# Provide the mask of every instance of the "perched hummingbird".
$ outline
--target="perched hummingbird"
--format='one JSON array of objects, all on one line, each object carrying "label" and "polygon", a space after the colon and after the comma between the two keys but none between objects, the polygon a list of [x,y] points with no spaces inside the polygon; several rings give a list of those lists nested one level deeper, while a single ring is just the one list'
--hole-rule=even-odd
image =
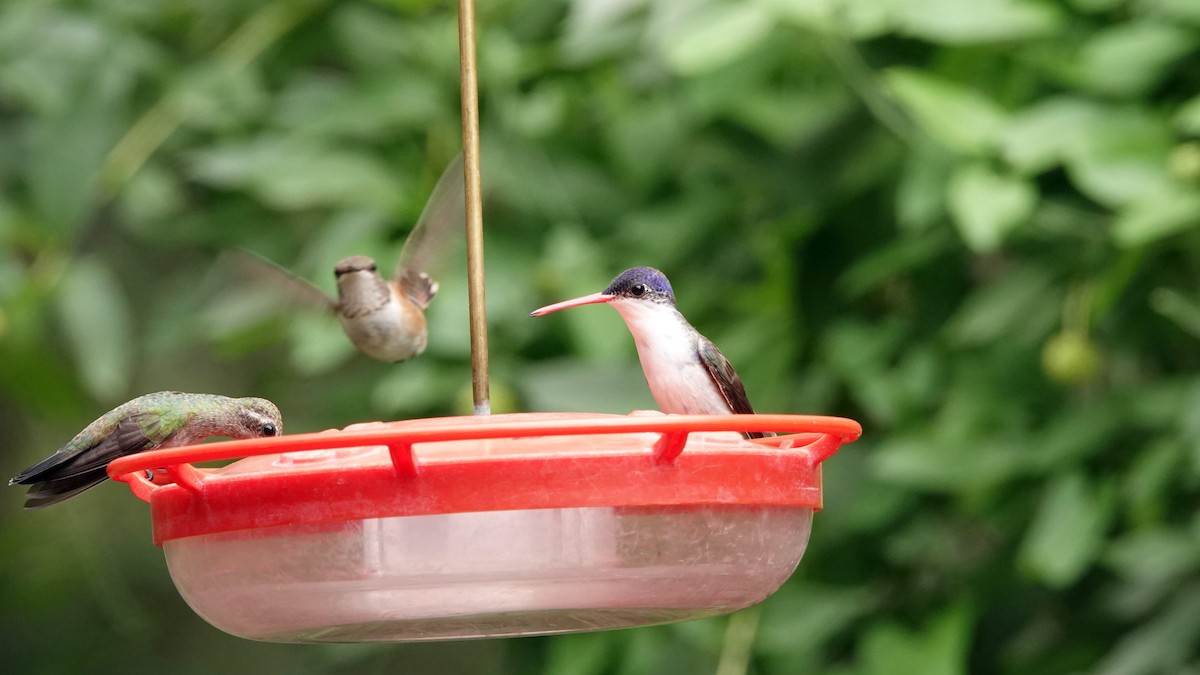
[{"label": "perched hummingbird", "polygon": [[117,407],[94,421],[51,456],[23,471],[9,481],[9,485],[30,485],[24,508],[35,509],[58,503],[102,482],[107,478],[106,466],[118,457],[164,447],[184,446],[215,436],[224,436],[239,439],[276,436],[282,432],[281,413],[272,402],[259,398],[231,398],[218,395],[175,392],[159,392],[141,396]]},{"label": "perched hummingbird", "polygon": [[[676,308],[672,287],[663,272],[649,267],[633,267],[617,276],[604,291],[546,306],[532,312],[530,316],[540,316],[566,308],[589,304],[608,303],[621,314],[633,336],[643,371],[652,394],[661,411],[670,414],[709,414],[754,413],[742,383],[730,363],[712,342],[699,333]],[[747,432],[746,438],[762,438],[765,433]]]},{"label": "perched hummingbird", "polygon": [[334,299],[312,283],[297,276],[288,270],[256,255],[247,255],[243,259],[282,284],[292,297],[312,307],[330,312],[337,316],[345,333],[360,352],[375,359],[396,363],[411,359],[424,352],[427,342],[427,325],[424,312],[437,293],[438,285],[425,271],[425,267],[455,231],[465,231],[465,196],[461,152],[443,172],[417,223],[407,238],[393,275],[387,280],[380,275],[375,261],[368,256],[356,255],[341,259],[334,268],[338,297]]}]

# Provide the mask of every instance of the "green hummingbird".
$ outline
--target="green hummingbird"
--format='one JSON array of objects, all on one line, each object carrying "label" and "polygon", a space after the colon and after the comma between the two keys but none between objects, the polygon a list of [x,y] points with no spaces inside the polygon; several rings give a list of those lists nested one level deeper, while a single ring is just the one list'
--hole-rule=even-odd
[{"label": "green hummingbird", "polygon": [[108,463],[119,457],[163,447],[183,446],[218,436],[240,439],[276,436],[282,432],[281,414],[273,402],[260,398],[234,398],[218,395],[168,391],[147,394],[120,405],[94,421],[51,456],[23,471],[9,481],[9,485],[30,485],[24,505],[26,509],[42,508],[65,500],[104,481]]}]

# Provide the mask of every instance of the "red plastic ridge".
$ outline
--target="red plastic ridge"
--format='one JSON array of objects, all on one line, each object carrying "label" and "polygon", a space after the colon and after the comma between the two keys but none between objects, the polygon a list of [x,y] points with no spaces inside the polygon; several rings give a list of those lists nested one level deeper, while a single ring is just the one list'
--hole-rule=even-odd
[{"label": "red plastic ridge", "polygon": [[[862,433],[858,423],[842,418],[791,415],[607,416],[548,413],[435,419],[372,425],[365,428],[171,448],[119,458],[107,468],[111,477],[128,482],[135,495],[151,503],[156,543],[187,536],[291,525],[459,512],[541,508],[739,505],[821,508],[820,463]],[[365,455],[351,461],[323,460],[300,466],[267,465],[245,472],[200,471],[188,463],[302,451],[384,446],[387,454]],[[413,444],[479,440],[492,450],[466,456],[413,453]],[[768,430],[795,433],[748,442],[708,432]],[[521,452],[534,437],[562,437],[563,451]],[[174,484],[160,485],[146,480],[145,470],[163,467]],[[645,443],[642,433],[659,433],[658,440]],[[687,451],[693,440],[704,450]]]}]

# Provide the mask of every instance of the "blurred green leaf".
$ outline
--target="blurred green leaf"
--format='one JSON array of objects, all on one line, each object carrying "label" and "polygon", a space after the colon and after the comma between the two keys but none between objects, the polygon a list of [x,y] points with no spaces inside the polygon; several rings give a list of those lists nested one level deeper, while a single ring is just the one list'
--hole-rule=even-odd
[{"label": "blurred green leaf", "polygon": [[884,81],[890,91],[925,133],[950,149],[965,153],[976,154],[989,150],[997,141],[1007,122],[1007,113],[985,96],[971,88],[943,78],[907,68],[897,67],[884,71]]},{"label": "blurred green leaf", "polygon": [[891,622],[876,623],[861,639],[858,650],[858,656],[861,672],[869,674],[910,675],[958,675],[967,672],[967,656],[973,619],[971,611],[964,604],[944,610],[920,629],[911,631]]},{"label": "blurred green leaf", "polygon": [[[382,414],[383,419],[414,417],[430,411],[432,402],[455,395],[454,383],[450,381],[428,361],[415,360],[394,368],[384,377],[377,382],[370,395],[371,407]],[[349,344],[348,340],[342,339],[344,343]]]},{"label": "blurred green leaf", "polygon": [[118,196],[118,207],[124,216],[123,223],[129,229],[149,237],[157,233],[164,220],[179,213],[184,207],[186,202],[182,189],[173,173],[155,164],[151,164],[142,167],[129,181]]},{"label": "blurred green leaf", "polygon": [[1200,637],[1200,587],[1193,583],[1173,594],[1170,602],[1160,613],[1145,624],[1123,636],[1094,672],[1098,675],[1139,675],[1164,672],[1181,672],[1189,661],[1193,660],[1197,641]]},{"label": "blurred green leaf", "polygon": [[[697,247],[702,245],[701,233],[719,230],[725,227],[722,216],[725,205],[718,200],[701,194],[690,200],[674,200],[634,210],[624,215],[618,222],[619,232],[626,242],[627,250],[636,251],[636,255],[645,260],[654,260],[658,266],[668,269],[687,260]],[[674,228],[680,228],[693,234],[687,241],[681,242],[667,234]]]},{"label": "blurred green leaf", "polygon": [[817,650],[824,641],[846,629],[857,619],[870,613],[877,605],[878,599],[867,589],[849,589],[806,584],[786,587],[763,605],[763,616],[759,627],[757,644],[764,654],[781,656]]},{"label": "blurred green leaf", "polygon": [[1127,578],[1164,584],[1176,588],[1200,563],[1200,543],[1188,532],[1182,529],[1159,527],[1128,534],[1112,542],[1104,558],[1106,565]]},{"label": "blurred green leaf", "polygon": [[1072,473],[1055,480],[1045,490],[1037,513],[1026,534],[1021,546],[1019,558],[1022,568],[1037,579],[1052,587],[1060,587],[1072,584],[1086,572],[1100,552],[1112,518],[1114,491],[1111,482],[1093,486],[1082,474]]},{"label": "blurred green leaf", "polygon": [[382,163],[370,155],[326,146],[299,138],[264,138],[246,144],[232,143],[198,151],[191,158],[192,173],[196,179],[218,187],[247,189],[274,208],[293,210],[325,206],[368,206],[387,211],[403,202],[407,186]]},{"label": "blurred green leaf", "polygon": [[547,670],[556,674],[569,675],[597,675],[604,672],[606,667],[611,663],[613,654],[613,632],[583,635],[565,635],[555,639],[550,650]]},{"label": "blurred green leaf", "polygon": [[1004,130],[1001,142],[1002,155],[1016,169],[1025,173],[1040,173],[1060,163],[1076,148],[1085,143],[1092,130],[1092,126],[1103,113],[1096,103],[1080,97],[1059,97],[1045,100],[1014,115],[1011,124]]},{"label": "blurred green leaf", "polygon": [[747,96],[737,98],[731,101],[734,116],[775,143],[788,144],[818,134],[850,109],[852,101],[845,89],[838,87],[791,91],[759,90]]},{"label": "blurred green leaf", "polygon": [[58,290],[57,308],[64,332],[85,387],[94,398],[103,401],[116,401],[126,394],[133,374],[136,335],[132,310],[117,279],[103,263],[94,258],[81,258],[72,262],[65,272]]},{"label": "blurred green leaf", "polygon": [[1020,178],[996,173],[983,164],[970,164],[957,169],[950,178],[947,195],[948,207],[967,246],[977,253],[988,253],[999,247],[1011,232],[1027,221],[1037,204],[1038,194],[1034,184]]},{"label": "blurred green leaf", "polygon": [[945,212],[946,196],[946,182],[955,163],[953,158],[941,149],[927,144],[921,144],[910,154],[897,189],[896,200],[896,217],[899,223],[910,231],[924,230],[940,220]]},{"label": "blurred green leaf", "polygon": [[1127,204],[1118,214],[1113,223],[1112,236],[1117,245],[1128,247],[1150,244],[1162,238],[1193,229],[1195,225],[1200,224],[1200,189],[1172,186],[1165,190],[1144,195]]},{"label": "blurred green leaf", "polygon": [[918,238],[913,237],[900,240],[889,246],[879,248],[871,254],[865,255],[839,277],[838,283],[849,297],[856,297],[871,292],[905,274],[923,267],[949,247],[948,237],[940,233],[931,233]]},{"label": "blurred green leaf", "polygon": [[906,487],[881,481],[868,468],[871,464],[863,454],[871,451],[863,443],[853,452],[839,453],[838,462],[824,464],[822,468],[825,509],[820,517],[822,542],[851,538],[858,534],[870,534],[904,519],[914,502],[919,499],[915,493]]},{"label": "blurred green leaf", "polygon": [[[64,411],[81,408],[88,397],[73,380],[79,375],[59,356],[48,351],[29,351],[18,350],[11,339],[2,339],[0,343],[0,386],[11,400],[20,400],[25,408],[32,413],[44,415],[63,415]],[[62,443],[76,432],[68,432],[64,429],[65,438],[46,439],[47,443]],[[25,453],[31,462],[42,457],[33,457],[34,451],[30,449]],[[45,454],[39,448],[36,453]]]},{"label": "blurred green leaf", "polygon": [[1069,0],[1069,4],[1076,9],[1082,12],[1091,13],[1097,13],[1111,11],[1127,3],[1129,0]]},{"label": "blurred green leaf", "polygon": [[857,322],[839,322],[828,329],[821,346],[822,361],[845,383],[851,396],[862,406],[881,419],[893,419],[900,411],[900,405],[907,393],[899,383],[886,377],[904,336],[903,327],[897,323],[875,326]]},{"label": "blurred green leaf", "polygon": [[614,158],[629,175],[636,176],[639,182],[648,181],[669,171],[691,124],[690,117],[683,102],[672,96],[657,95],[636,101],[610,100],[605,114],[611,121],[607,137],[607,141]]},{"label": "blurred green leaf", "polygon": [[631,49],[637,44],[641,31],[640,24],[629,17],[644,4],[644,0],[625,0],[621,2],[613,2],[609,0],[578,0],[569,4],[561,47],[568,62],[577,64],[588,63],[606,56],[616,56]]},{"label": "blurred green leaf", "polygon": [[914,0],[890,3],[896,12],[898,28],[902,33],[944,44],[964,44],[1027,39],[1046,35],[1061,27],[1063,17],[1054,5],[1036,0],[978,0],[969,4],[951,0]]},{"label": "blurred green leaf", "polygon": [[364,81],[354,82],[323,72],[293,83],[280,94],[281,102],[275,114],[281,126],[309,136],[320,137],[343,135],[356,138],[384,138],[400,129],[423,128],[430,126],[444,114],[447,106],[437,82],[426,74],[402,68],[396,68]]},{"label": "blurred green leaf", "polygon": [[695,74],[715,69],[741,57],[759,44],[772,27],[772,17],[760,4],[746,2],[742,3],[718,3],[703,5],[683,15],[665,34],[663,48],[666,61],[680,74]]},{"label": "blurred green leaf", "polygon": [[[636,357],[632,350],[626,364],[589,365],[570,360],[552,361],[527,367],[523,375],[524,388],[520,392],[532,411],[597,412],[623,414],[636,410],[657,410]],[[581,387],[579,383],[586,383],[586,387]]]},{"label": "blurred green leaf", "polygon": [[613,651],[618,654],[619,665],[612,671],[618,675],[635,675],[652,672],[667,675],[683,675],[713,668],[711,664],[694,650],[674,648],[667,638],[667,628],[659,630],[653,629],[620,633],[623,644]]},{"label": "blurred green leaf", "polygon": [[978,287],[964,300],[946,326],[946,330],[953,340],[962,344],[982,344],[1001,339],[1008,341],[1020,339],[1030,341],[1044,336],[1058,315],[1060,294],[1052,287],[1052,280],[1046,270],[1028,267],[1015,270],[990,284]]},{"label": "blurred green leaf", "polygon": [[866,3],[849,0],[758,0],[776,12],[779,17],[810,29],[838,34],[848,38],[867,39],[881,35],[895,29],[897,8],[903,3],[886,2]]},{"label": "blurred green leaf", "polygon": [[[358,71],[395,67],[399,64],[420,62],[430,74],[439,73],[444,76],[452,74],[457,68],[456,16],[450,12],[434,12],[422,13],[419,20],[413,13],[398,13],[374,6],[379,3],[337,3],[329,20],[334,40],[340,54],[339,61],[344,60]],[[304,69],[314,73],[322,69]]]},{"label": "blurred green leaf", "polygon": [[89,56],[96,69],[76,71],[74,81],[65,84],[63,101],[52,113],[32,122],[29,186],[43,224],[62,237],[70,237],[86,224],[92,193],[94,176],[117,138],[125,118],[129,97],[139,65],[135,45],[121,45],[119,37],[101,32],[94,36],[109,45],[93,45],[94,51]]},{"label": "blurred green leaf", "polygon": [[1167,288],[1158,288],[1151,292],[1149,299],[1151,307],[1160,314],[1172,320],[1176,325],[1196,338],[1200,339],[1200,304],[1175,289]]},{"label": "blurred green leaf", "polygon": [[1080,56],[1080,68],[1084,82],[1091,88],[1107,94],[1126,96],[1143,94],[1158,83],[1169,68],[1195,49],[1200,40],[1193,31],[1168,23],[1156,21],[1142,21],[1123,24],[1098,32],[1083,46]]},{"label": "blurred green leaf", "polygon": [[297,372],[304,375],[312,375],[327,372],[342,363],[353,354],[357,354],[352,344],[341,329],[336,317],[319,311],[308,311],[304,308],[294,308],[287,312],[287,321],[292,340],[291,361]]},{"label": "blurred green leaf", "polygon": [[183,75],[171,104],[178,105],[189,126],[202,129],[234,129],[261,114],[265,109],[268,102],[257,72],[251,69],[231,67],[224,63],[211,63],[204,67],[198,68]]},{"label": "blurred green leaf", "polygon": [[1189,0],[1161,0],[1153,7],[1153,13],[1160,15],[1164,18],[1190,24],[1194,26],[1200,26],[1200,6]]},{"label": "blurred green leaf", "polygon": [[1186,385],[1181,404],[1177,409],[1178,415],[1174,421],[1179,430],[1179,436],[1191,452],[1191,478],[1200,477],[1200,384],[1194,380]]},{"label": "blurred green leaf", "polygon": [[1054,474],[1085,462],[1088,458],[1104,453],[1117,435],[1122,424],[1119,402],[1103,401],[1059,411],[1055,418],[1039,429],[1037,438],[1032,440],[1034,450],[1030,459],[1031,469],[1039,473]]},{"label": "blurred green leaf", "polygon": [[1175,114],[1174,125],[1180,133],[1196,136],[1200,136],[1200,95],[1197,95],[1186,102],[1179,107]]},{"label": "blurred green leaf", "polygon": [[[832,31],[851,23],[847,16],[854,5],[834,0],[760,0],[760,4],[768,8],[780,17],[806,27],[826,31]],[[886,7],[867,8],[874,9],[881,18],[885,14]]]},{"label": "blurred green leaf", "polygon": [[1151,428],[1176,427],[1182,422],[1192,424],[1186,427],[1188,433],[1200,423],[1200,417],[1187,405],[1196,400],[1200,389],[1193,378],[1163,378],[1140,388],[1136,396],[1128,397],[1124,403],[1124,415],[1131,423]]},{"label": "blurred green leaf", "polygon": [[1067,163],[1068,173],[1079,190],[1098,203],[1115,208],[1145,196],[1166,193],[1169,189],[1167,158],[1172,146],[1172,138],[1164,121],[1157,115],[1138,108],[1113,108],[1098,117],[1080,143],[1073,147]]},{"label": "blurred green leaf", "polygon": [[874,477],[883,482],[925,492],[944,494],[978,494],[991,489],[1014,476],[1024,472],[1027,459],[1016,444],[1002,440],[978,441],[973,442],[922,437],[893,437],[880,444],[871,459],[871,469]]},{"label": "blurred green leaf", "polygon": [[507,121],[507,127],[523,136],[534,138],[545,138],[559,131],[567,113],[567,101],[564,89],[556,84],[550,84],[529,92],[526,96],[507,100],[497,112]]}]

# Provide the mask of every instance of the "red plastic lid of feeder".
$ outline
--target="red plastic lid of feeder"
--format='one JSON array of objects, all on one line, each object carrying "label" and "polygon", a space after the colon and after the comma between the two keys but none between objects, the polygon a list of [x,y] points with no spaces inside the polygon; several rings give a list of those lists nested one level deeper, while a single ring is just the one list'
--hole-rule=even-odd
[{"label": "red plastic lid of feeder", "polygon": [[[164,548],[173,580],[188,603],[210,623],[232,634],[255,639],[291,642],[402,641],[538,634],[634,626],[703,617],[736,610],[766,598],[792,573],[807,545],[813,512],[822,506],[820,463],[860,434],[859,424],[843,418],[788,415],[667,416],[657,413],[614,415],[546,413],[434,419],[353,425],[344,430],[165,449],[119,458],[107,471],[151,504],[155,541]],[[246,458],[218,469],[195,469],[189,462]],[[769,429],[786,435],[748,442],[739,432]]]},{"label": "red plastic lid of feeder", "polygon": [[[665,415],[650,413],[626,416],[573,413],[530,413],[356,424],[341,430],[171,448],[119,458],[108,467],[110,477],[129,483],[135,495],[152,505],[156,543],[195,535],[288,524],[475,511],[600,506],[715,504],[750,504],[822,507],[819,463],[862,434],[858,423],[844,418],[795,415]],[[239,458],[248,458],[216,470],[195,469],[190,463]],[[786,435],[746,441],[737,432],[775,429]],[[144,472],[165,467],[167,483],[150,481]]]}]

